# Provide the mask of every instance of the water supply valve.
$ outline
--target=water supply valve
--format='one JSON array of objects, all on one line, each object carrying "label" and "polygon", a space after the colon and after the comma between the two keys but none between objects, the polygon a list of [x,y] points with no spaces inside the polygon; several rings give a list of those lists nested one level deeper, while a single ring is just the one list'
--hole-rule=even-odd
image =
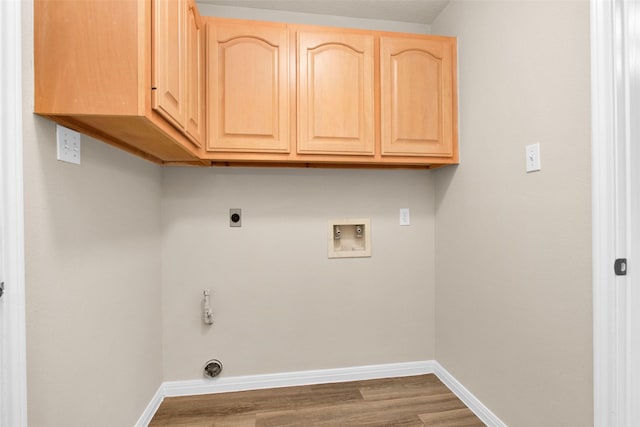
[{"label": "water supply valve", "polygon": [[337,225],[335,225],[334,228],[334,240],[340,240],[342,232],[341,231],[340,227]]},{"label": "water supply valve", "polygon": [[203,320],[205,324],[212,325],[214,322],[213,316],[213,312],[210,305],[210,292],[208,289],[203,291],[204,296],[203,307]]}]

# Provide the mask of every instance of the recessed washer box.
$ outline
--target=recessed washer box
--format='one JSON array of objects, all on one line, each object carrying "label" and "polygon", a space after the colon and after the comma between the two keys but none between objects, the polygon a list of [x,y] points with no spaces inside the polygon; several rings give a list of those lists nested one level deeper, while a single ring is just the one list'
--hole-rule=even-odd
[{"label": "recessed washer box", "polygon": [[328,225],[328,258],[371,257],[370,218],[357,218],[355,219],[339,219],[329,220]]}]

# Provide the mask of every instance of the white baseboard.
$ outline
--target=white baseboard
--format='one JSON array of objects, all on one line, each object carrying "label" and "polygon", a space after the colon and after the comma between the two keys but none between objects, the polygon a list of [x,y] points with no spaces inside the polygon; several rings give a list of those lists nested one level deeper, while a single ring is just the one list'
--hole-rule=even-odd
[{"label": "white baseboard", "polygon": [[164,394],[163,387],[162,383],[138,420],[134,427],[147,427],[151,421],[156,412],[160,406],[165,396]]},{"label": "white baseboard", "polygon": [[507,427],[507,425],[502,421],[456,379],[443,367],[438,362],[434,361],[434,374],[479,418],[489,427]]},{"label": "white baseboard", "polygon": [[284,387],[374,379],[419,375],[433,373],[459,397],[478,417],[490,427],[507,427],[496,416],[477,399],[436,361],[420,361],[413,362],[331,369],[292,372],[232,377],[226,377],[222,376],[211,380],[203,379],[180,381],[169,381],[162,384],[134,427],[146,427],[149,423],[165,397],[185,396]]},{"label": "white baseboard", "polygon": [[420,362],[413,362],[331,369],[291,372],[245,376],[233,377],[221,377],[209,380],[205,379],[166,382],[163,384],[164,396],[169,397],[251,390],[325,383],[344,382],[360,380],[397,377],[434,373],[434,365],[432,361],[422,361]]}]

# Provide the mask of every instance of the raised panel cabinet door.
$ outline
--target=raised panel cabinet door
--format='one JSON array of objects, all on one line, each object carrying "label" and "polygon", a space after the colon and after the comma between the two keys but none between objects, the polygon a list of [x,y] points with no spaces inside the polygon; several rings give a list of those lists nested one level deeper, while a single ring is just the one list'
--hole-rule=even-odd
[{"label": "raised panel cabinet door", "polygon": [[251,152],[290,152],[289,123],[289,113],[288,32],[285,25],[252,23],[227,23],[215,20],[207,22],[208,51],[207,88],[207,121],[208,132],[206,149],[210,151]]},{"label": "raised panel cabinet door", "polygon": [[374,111],[374,35],[355,34],[334,32],[297,32],[298,110],[298,154],[336,154],[373,155],[375,146]]},{"label": "raised panel cabinet door", "polygon": [[383,155],[422,156],[448,157],[453,156],[454,132],[454,75],[453,60],[456,46],[452,40],[443,38],[425,39],[415,39],[399,37],[380,37],[381,119],[381,147]]},{"label": "raised panel cabinet door", "polygon": [[187,63],[186,130],[187,135],[192,142],[199,147],[201,147],[204,139],[204,127],[205,121],[204,112],[205,106],[204,102],[205,98],[204,87],[204,30],[203,23],[196,6],[194,0],[189,0],[186,22],[187,42]]},{"label": "raised panel cabinet door", "polygon": [[187,7],[186,0],[155,0],[152,4],[153,16],[153,41],[152,94],[152,108],[156,110],[166,119],[178,127],[184,129],[186,117],[185,96],[186,43],[184,39],[185,35],[185,15]]}]

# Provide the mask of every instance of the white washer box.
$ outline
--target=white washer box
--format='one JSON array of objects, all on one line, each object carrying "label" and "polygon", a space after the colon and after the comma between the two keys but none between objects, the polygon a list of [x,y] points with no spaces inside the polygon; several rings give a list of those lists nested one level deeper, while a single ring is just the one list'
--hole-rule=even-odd
[{"label": "white washer box", "polygon": [[328,225],[328,258],[371,257],[371,230],[369,218],[357,218],[355,219],[339,219],[329,220]]}]

